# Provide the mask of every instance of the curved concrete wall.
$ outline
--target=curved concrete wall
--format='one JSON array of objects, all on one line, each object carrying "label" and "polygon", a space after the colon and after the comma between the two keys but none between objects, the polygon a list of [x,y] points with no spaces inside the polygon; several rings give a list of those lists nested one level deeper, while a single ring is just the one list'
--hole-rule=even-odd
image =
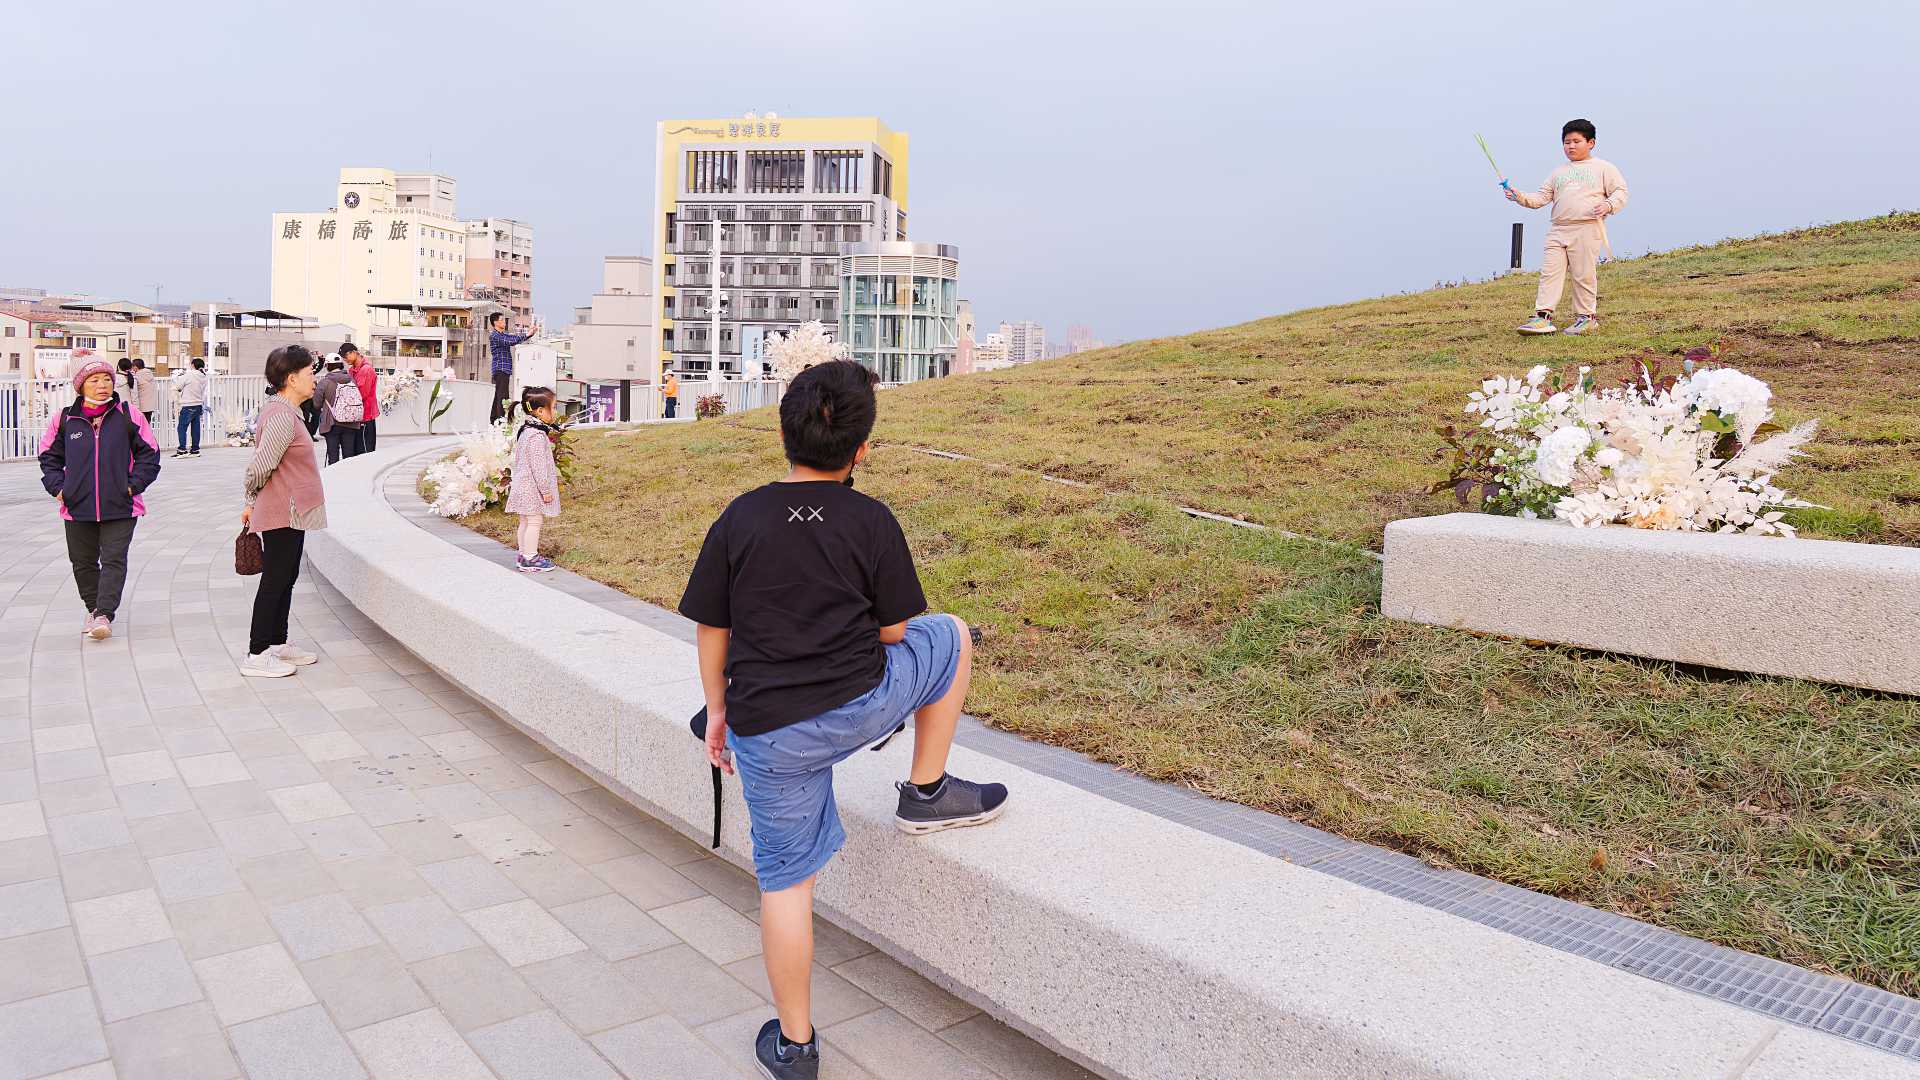
[{"label": "curved concrete wall", "polygon": [[1725,669],[1801,678],[1920,695],[1920,651],[1913,639],[1920,622],[1920,548],[1722,534],[1662,532],[1621,528],[1579,529],[1560,523],[1469,513],[1395,521],[1386,528],[1382,610],[1388,617],[1523,639],[1547,641]]},{"label": "curved concrete wall", "polygon": [[[892,781],[906,773],[905,745],[842,765],[836,783],[849,843],[821,877],[816,894],[830,915],[957,994],[1105,1075],[1133,1080],[1215,1080],[1226,1077],[1726,1077],[1778,1075],[1811,1052],[1832,1067],[1827,1076],[1920,1076],[1920,1067],[1655,983],[1287,863],[959,747],[954,772],[1009,783],[1015,801],[993,826],[913,839],[892,827]],[[712,806],[707,769],[684,724],[701,700],[691,646],[469,555],[413,526],[387,506],[377,488],[381,471],[424,448],[417,442],[326,469],[330,528],[308,539],[311,562],[364,613],[470,693],[644,809],[694,837],[705,837]],[[749,865],[748,824],[737,781],[729,781],[724,856]]]}]

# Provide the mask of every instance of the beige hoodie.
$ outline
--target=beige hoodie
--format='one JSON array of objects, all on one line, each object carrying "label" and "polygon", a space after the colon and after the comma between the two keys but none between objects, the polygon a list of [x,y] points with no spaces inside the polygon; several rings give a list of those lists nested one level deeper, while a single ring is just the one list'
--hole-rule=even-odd
[{"label": "beige hoodie", "polygon": [[1596,220],[1598,202],[1605,200],[1616,214],[1627,204],[1629,192],[1623,176],[1615,166],[1602,159],[1592,157],[1580,162],[1568,162],[1554,171],[1536,193],[1515,189],[1516,201],[1529,208],[1540,208],[1552,203],[1551,221],[1553,225],[1576,224]]}]

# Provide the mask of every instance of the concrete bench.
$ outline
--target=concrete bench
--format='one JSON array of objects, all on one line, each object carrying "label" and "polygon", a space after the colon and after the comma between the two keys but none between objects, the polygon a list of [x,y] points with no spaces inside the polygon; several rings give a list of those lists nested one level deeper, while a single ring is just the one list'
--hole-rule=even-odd
[{"label": "concrete bench", "polygon": [[[816,887],[825,914],[975,1005],[1105,1076],[1138,1080],[1300,1077],[1406,1078],[1529,1077],[1804,1077],[1808,1060],[1826,1077],[1920,1076],[1919,1065],[1572,956],[1300,867],[959,747],[954,772],[1009,783],[1014,800],[1004,818],[989,827],[909,839],[892,826],[893,780],[905,775],[907,748],[904,741],[882,753],[855,755],[835,780],[849,841]],[[701,701],[692,646],[470,555],[403,520],[380,496],[380,474],[419,445],[356,458],[325,470],[330,527],[307,540],[312,564],[368,617],[466,691],[638,807],[705,843],[712,799],[707,768],[684,723]],[[728,781],[722,856],[750,866],[747,817],[737,781]]]},{"label": "concrete bench", "polygon": [[1920,548],[1810,540],[1639,530],[1622,527],[1580,529],[1561,523],[1468,513],[1395,521],[1386,528],[1382,612],[1392,618],[1523,639],[1540,640],[1717,668],[1808,679],[1908,694],[1920,694]]}]

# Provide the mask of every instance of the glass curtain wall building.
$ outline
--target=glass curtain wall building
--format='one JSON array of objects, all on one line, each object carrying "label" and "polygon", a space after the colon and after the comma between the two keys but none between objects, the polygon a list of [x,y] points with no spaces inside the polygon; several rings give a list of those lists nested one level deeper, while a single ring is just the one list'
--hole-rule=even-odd
[{"label": "glass curtain wall building", "polygon": [[949,245],[894,241],[852,245],[840,256],[839,341],[849,347],[855,360],[880,374],[883,383],[903,383],[951,375],[958,346],[958,249]]}]

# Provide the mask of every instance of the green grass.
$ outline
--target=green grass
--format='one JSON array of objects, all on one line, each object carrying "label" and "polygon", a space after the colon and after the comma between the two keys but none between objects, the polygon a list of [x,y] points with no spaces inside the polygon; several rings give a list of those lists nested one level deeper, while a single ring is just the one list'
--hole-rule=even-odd
[{"label": "green grass", "polygon": [[[1602,269],[1604,332],[1598,339],[1520,339],[1510,331],[1530,306],[1532,279],[1512,279],[1328,308],[883,394],[879,448],[859,484],[894,507],[909,533],[931,602],[982,626],[987,636],[968,708],[989,722],[1170,782],[1719,942],[1909,993],[1920,993],[1920,702],[1908,698],[1507,641],[1385,620],[1378,612],[1379,565],[1365,554],[1390,519],[1452,509],[1422,491],[1438,474],[1432,433],[1483,375],[1549,361],[1624,369],[1628,356],[1726,339],[1732,361],[1774,383],[1785,420],[1817,415],[1826,426],[1810,460],[1782,476],[1783,485],[1829,507],[1797,515],[1810,536],[1920,544],[1920,216],[1906,215],[1654,256]],[[684,427],[582,437],[580,477],[546,539],[561,564],[662,605],[675,603],[706,525],[733,494],[782,474],[773,416],[761,413]],[[1096,491],[910,452],[905,445],[935,447],[1100,485]],[[1199,506],[1341,543],[1330,545],[1193,520],[1174,507]],[[471,524],[510,539],[511,523],[492,513]]]}]

